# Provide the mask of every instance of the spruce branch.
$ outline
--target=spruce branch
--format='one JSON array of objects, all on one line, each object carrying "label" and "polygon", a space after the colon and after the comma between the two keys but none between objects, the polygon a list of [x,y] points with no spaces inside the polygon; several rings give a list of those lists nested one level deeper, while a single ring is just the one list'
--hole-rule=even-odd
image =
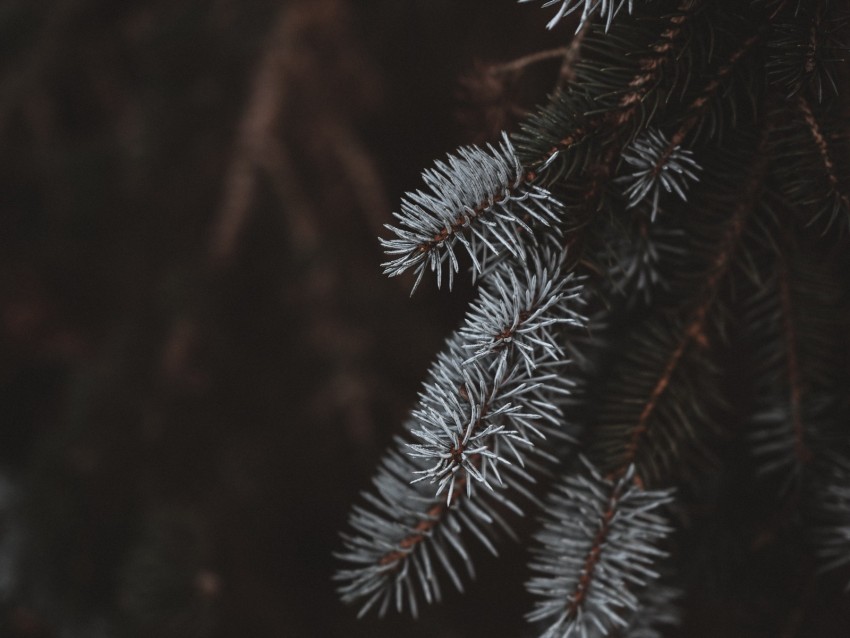
[{"label": "spruce branch", "polygon": [[[345,550],[337,556],[350,566],[338,571],[334,579],[340,582],[339,593],[343,602],[358,604],[360,618],[374,608],[381,617],[393,606],[400,612],[406,609],[416,617],[421,599],[430,604],[441,599],[440,576],[447,577],[458,591],[463,591],[463,580],[454,562],[461,561],[468,577],[474,577],[474,567],[464,538],[473,536],[492,553],[496,554],[495,540],[498,529],[510,535],[512,531],[498,510],[505,506],[499,489],[474,503],[464,498],[464,489],[457,489],[451,502],[434,498],[431,490],[410,482],[411,460],[393,449],[384,459],[373,481],[374,493],[362,492],[367,506],[355,506],[348,521],[355,534],[343,533]],[[404,447],[404,442],[398,439],[395,447]]]},{"label": "spruce branch", "polygon": [[[775,330],[780,334],[760,339],[760,351],[757,355],[760,361],[759,379],[767,386],[757,398],[758,409],[752,417],[756,430],[751,434],[755,444],[754,453],[762,459],[760,473],[783,472],[782,492],[786,491],[801,475],[803,467],[811,458],[803,416],[803,383],[799,357],[799,337],[787,261],[780,250],[776,259],[778,271],[773,280],[765,283],[762,294],[753,296],[749,317],[755,338],[760,330]],[[787,399],[779,403],[773,398],[778,388],[787,388]]]},{"label": "spruce branch", "polygon": [[[570,158],[577,153],[580,158],[590,156],[589,142],[602,138],[602,142],[612,142],[621,147],[628,142],[630,127],[643,109],[644,101],[660,81],[666,64],[681,54],[684,28],[702,0],[682,0],[675,12],[664,19],[665,28],[655,31],[655,39],[640,47],[628,49],[621,37],[606,37],[591,28],[583,42],[583,48],[596,52],[599,59],[583,60],[577,66],[577,78],[583,89],[566,95],[556,94],[551,103],[538,115],[532,117],[524,128],[534,135],[524,133],[519,139],[520,147],[534,178],[538,178],[556,165],[555,177],[572,176],[574,170],[587,170],[589,162]],[[571,171],[562,166],[566,161]]]},{"label": "spruce branch", "polygon": [[[850,157],[850,142],[845,131],[841,131],[831,122],[825,125],[815,113],[809,101],[799,94],[794,102],[796,113],[795,121],[785,130],[785,137],[780,139],[775,152],[789,167],[804,169],[794,174],[790,172],[786,190],[799,205],[814,208],[814,219],[826,218],[826,229],[838,221],[846,227],[850,221],[850,174],[847,169],[846,158]],[[796,144],[804,131],[810,137],[801,145]]]},{"label": "spruce branch", "polygon": [[556,332],[559,325],[583,326],[587,321],[577,308],[584,302],[581,296],[582,288],[572,273],[562,274],[561,256],[550,248],[540,252],[532,252],[530,261],[517,266],[509,262],[503,262],[484,279],[478,299],[472,306],[459,332],[470,355],[463,363],[485,360],[492,366],[512,355],[514,360],[520,359],[530,375],[537,364],[536,359],[555,361],[565,356],[556,339]]},{"label": "spruce branch", "polygon": [[[790,465],[789,479],[799,475],[803,467],[811,458],[811,452],[807,443],[806,429],[803,422],[803,384],[799,359],[798,345],[798,330],[795,318],[788,268],[785,259],[779,256],[778,291],[781,321],[782,342],[784,346],[786,363],[785,371],[788,391],[787,427],[790,444],[785,446],[786,450],[776,449],[777,443],[769,439],[756,449],[756,453],[770,455],[778,452],[783,455],[778,459],[762,467],[765,472]],[[763,420],[773,415],[763,413],[755,415],[755,420]]]},{"label": "spruce branch", "polygon": [[628,628],[628,616],[639,610],[639,593],[659,577],[653,563],[667,555],[657,547],[671,530],[665,519],[654,511],[672,501],[672,490],[647,491],[634,484],[635,468],[631,467],[617,480],[605,480],[589,462],[585,461],[583,471],[568,476],[551,495],[542,529],[535,537],[538,543],[531,566],[535,574],[526,586],[528,590],[540,598],[527,618],[533,622],[541,622],[546,628],[540,636],[544,638],[566,638],[571,636],[606,635],[614,628]]},{"label": "spruce branch", "polygon": [[654,222],[658,210],[662,190],[668,193],[675,192],[681,200],[686,201],[689,181],[700,181],[697,172],[701,168],[692,157],[694,153],[677,145],[671,145],[662,131],[655,129],[647,129],[624,150],[623,158],[632,168],[630,173],[614,180],[625,185],[623,193],[628,199],[627,208],[634,208],[651,196],[651,218]]},{"label": "spruce branch", "polygon": [[816,2],[813,7],[798,7],[793,13],[789,11],[776,20],[766,41],[767,53],[766,69],[768,79],[789,98],[801,94],[812,93],[819,104],[829,97],[838,96],[837,67],[846,62],[850,46],[848,42],[848,14],[843,15],[835,8],[838,3]]},{"label": "spruce branch", "polygon": [[[820,554],[825,566],[850,563],[846,474],[820,475],[830,444],[846,445],[846,410],[837,379],[846,372],[846,339],[834,335],[840,310],[823,282],[802,267],[795,233],[822,247],[800,221],[850,219],[845,164],[849,158],[845,106],[818,87],[845,81],[825,47],[839,25],[827,2],[753,1],[736,13],[730,4],[687,0],[650,3],[550,0],[542,5],[557,8],[550,28],[569,14],[581,14],[571,50],[581,48],[581,60],[568,62],[569,86],[559,88],[516,136],[517,154],[506,139],[498,150],[466,149],[425,175],[430,194],[408,194],[394,238],[384,242],[392,259],[383,265],[388,275],[436,269],[439,286],[444,262],[453,282],[458,242],[470,253],[480,291],[465,319],[428,373],[394,472],[404,484],[393,499],[421,499],[413,509],[400,509],[403,528],[393,527],[392,506],[370,501],[382,513],[380,526],[363,509],[354,522],[359,540],[349,540],[349,558],[362,563],[344,577],[350,601],[413,608],[410,590],[432,601],[434,543],[471,563],[460,540],[467,526],[492,551],[495,531],[483,523],[501,509],[520,513],[519,499],[535,503],[535,485],[557,464],[568,465],[577,446],[590,460],[561,480],[547,504],[527,586],[538,602],[529,616],[545,638],[608,636],[655,638],[678,619],[672,590],[661,585],[655,564],[665,555],[660,546],[671,530],[657,510],[671,501],[670,482],[684,478],[697,494],[716,493],[713,479],[695,469],[718,456],[712,444],[733,406],[751,419],[757,469],[799,483],[804,470],[819,516]],[[753,394],[742,411],[726,401],[735,395],[724,379],[743,306],[754,344]],[[539,219],[512,209],[515,194],[544,186],[547,204]],[[555,55],[555,50],[526,55],[521,64]],[[791,91],[792,100],[777,98],[777,87]],[[789,50],[796,46],[805,30],[807,50]],[[787,513],[805,501],[785,499]],[[490,211],[502,201],[511,212]],[[837,262],[837,249],[824,258]]]},{"label": "spruce branch", "polygon": [[716,361],[696,343],[706,343],[707,337],[693,324],[683,326],[676,322],[654,319],[634,331],[609,377],[588,426],[587,451],[608,476],[619,477],[633,464],[636,468],[636,480],[642,485],[663,485],[681,475],[687,475],[712,458],[707,446],[708,438],[717,431],[716,418],[718,396],[722,397],[719,386],[719,371]]},{"label": "spruce branch", "polygon": [[393,213],[400,225],[387,227],[396,237],[380,240],[390,259],[383,264],[385,274],[396,277],[411,268],[417,275],[413,290],[417,288],[426,270],[435,271],[438,288],[441,284],[444,261],[448,261],[448,286],[452,287],[454,276],[460,266],[455,250],[458,243],[466,250],[473,262],[474,272],[481,273],[489,256],[501,254],[502,248],[519,260],[524,259],[526,242],[520,237],[523,232],[533,236],[531,223],[552,227],[557,223],[561,206],[544,188],[526,183],[524,171],[507,136],[503,134],[503,140],[497,148],[489,144],[485,150],[474,146],[460,148],[456,156],[449,156],[447,162],[437,161],[434,167],[423,172],[424,181],[430,192],[419,191],[408,193],[402,201],[400,213]]},{"label": "spruce branch", "polygon": [[[790,236],[781,236],[768,245],[772,257],[763,268],[768,272],[759,282],[749,301],[744,317],[748,325],[748,338],[754,345],[754,369],[755,387],[751,439],[754,445],[753,451],[759,462],[758,473],[779,479],[779,493],[784,495],[793,487],[795,496],[819,474],[843,426],[834,423],[835,413],[842,412],[838,404],[843,393],[841,386],[844,329],[839,320],[842,305],[840,287],[833,274],[823,267],[813,255],[806,254]],[[771,232],[780,233],[775,227]]]},{"label": "spruce branch", "polygon": [[485,278],[481,292],[458,332],[451,338],[432,369],[420,395],[420,405],[412,414],[417,427],[413,433],[421,442],[410,445],[411,455],[433,464],[419,472],[419,479],[437,484],[437,495],[445,492],[450,502],[458,480],[462,476],[469,497],[476,482],[492,488],[491,477],[501,485],[500,465],[516,463],[522,466],[529,450],[549,434],[557,434],[561,427],[560,401],[569,393],[570,380],[563,373],[570,362],[554,338],[559,325],[583,326],[585,319],[577,310],[582,301],[580,286],[568,287],[572,276],[560,274],[563,255],[547,250],[534,256],[524,268],[524,276],[519,278],[511,261],[502,261]]},{"label": "spruce branch", "polygon": [[516,464],[522,467],[528,454],[534,451],[534,442],[547,438],[545,433],[558,429],[560,412],[556,402],[556,396],[569,392],[565,382],[542,362],[536,362],[535,371],[530,375],[523,364],[509,364],[503,360],[493,369],[487,369],[477,363],[463,364],[464,353],[458,339],[453,339],[440,355],[420,396],[420,405],[412,414],[416,428],[411,432],[420,441],[409,445],[409,454],[430,464],[415,473],[420,475],[415,481],[427,480],[436,486],[436,497],[444,493],[447,501],[451,502],[457,485],[465,485],[468,497],[472,496],[477,482],[492,490],[494,483],[504,485],[499,468]]},{"label": "spruce branch", "polygon": [[[494,509],[495,504],[521,515],[516,496],[535,503],[527,488],[553,459],[541,445],[546,438],[571,439],[562,422],[560,404],[568,394],[570,382],[563,373],[569,362],[552,334],[560,326],[583,326],[581,287],[572,283],[573,276],[562,272],[564,254],[544,249],[528,252],[530,261],[519,268],[509,259],[500,260],[484,274],[481,293],[460,329],[450,338],[431,369],[407,428],[415,442],[403,443],[406,455],[390,454],[374,482],[379,495],[365,494],[369,508],[356,508],[350,522],[356,534],[345,537],[347,551],[342,558],[359,566],[341,571],[337,578],[346,583],[340,590],[345,601],[362,603],[361,615],[377,604],[379,613],[384,613],[394,599],[396,607],[416,612],[417,599],[436,600],[439,594],[431,563],[435,553],[459,590],[462,583],[445,557],[449,547],[464,557],[471,576],[472,568],[459,536],[467,529],[495,554],[492,525],[498,521],[504,531],[510,530]],[[402,525],[392,519],[393,511],[401,516]]]},{"label": "spruce branch", "polygon": [[[762,37],[758,32],[747,36],[741,43],[711,75],[685,109],[682,121],[671,138],[665,153],[672,152],[673,148],[680,146],[692,131],[696,131],[695,138],[704,130],[708,129],[708,137],[715,137],[717,132],[723,128],[721,115],[723,106],[722,99],[725,95],[732,95],[728,90],[728,83],[735,79],[734,72],[747,60],[749,55],[760,41]],[[731,101],[728,107],[729,112],[735,113],[735,102]]]},{"label": "spruce branch", "polygon": [[[705,265],[694,304],[689,312],[690,318],[680,326],[664,320],[649,322],[643,330],[636,334],[635,347],[626,354],[611,389],[617,399],[607,402],[594,429],[597,433],[594,445],[604,460],[604,466],[620,477],[633,465],[637,465],[637,478],[643,482],[662,479],[673,468],[685,440],[697,441],[699,437],[694,428],[695,423],[707,423],[707,413],[695,400],[689,367],[710,374],[712,365],[703,359],[696,348],[704,349],[708,342],[707,330],[720,285],[733,264],[750,216],[758,208],[767,168],[767,158],[764,152],[767,131],[763,131],[753,162],[733,212],[722,224],[722,234],[701,260]],[[684,366],[686,362],[693,363],[694,356],[701,361],[698,366]],[[646,373],[647,366],[658,371],[656,377]],[[634,367],[643,372],[634,374]],[[704,376],[702,384],[709,382]]]}]

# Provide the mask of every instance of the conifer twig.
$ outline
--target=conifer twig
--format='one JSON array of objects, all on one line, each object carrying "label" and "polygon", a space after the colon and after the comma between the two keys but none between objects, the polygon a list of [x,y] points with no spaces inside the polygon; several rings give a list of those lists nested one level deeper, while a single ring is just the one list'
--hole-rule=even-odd
[{"label": "conifer twig", "polygon": [[[761,144],[755,154],[755,159],[737,207],[728,221],[725,234],[719,244],[718,249],[701,289],[699,300],[674,349],[667,358],[664,366],[644,404],[638,419],[632,428],[630,437],[620,461],[619,468],[612,476],[620,477],[634,464],[640,447],[650,430],[650,421],[655,412],[659,402],[669,387],[672,377],[688,348],[695,344],[704,343],[706,339],[705,329],[710,310],[716,297],[719,285],[727,273],[745,227],[746,220],[758,204],[758,198],[767,169],[767,157],[763,151],[766,134],[764,130]],[[645,480],[638,470],[635,474],[635,480],[641,482]]]},{"label": "conifer twig", "polygon": [[798,95],[795,104],[802,115],[817,149],[830,187],[837,193],[839,200],[846,211],[850,212],[850,195],[842,189],[842,184],[836,172],[834,161],[831,154],[827,140],[807,100],[802,95]]}]

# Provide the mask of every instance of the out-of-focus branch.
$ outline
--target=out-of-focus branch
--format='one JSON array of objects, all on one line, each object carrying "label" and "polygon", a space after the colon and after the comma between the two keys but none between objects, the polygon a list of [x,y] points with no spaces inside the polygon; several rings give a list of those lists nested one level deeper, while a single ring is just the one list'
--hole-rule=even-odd
[{"label": "out-of-focus branch", "polygon": [[584,22],[579,30],[572,39],[563,56],[562,64],[559,76],[558,88],[563,89],[575,79],[575,66],[581,56],[581,48],[584,40],[593,22],[589,20]]},{"label": "out-of-focus branch", "polygon": [[250,97],[237,130],[234,153],[225,177],[223,198],[215,221],[209,246],[209,256],[214,263],[227,262],[232,258],[241,232],[256,194],[257,182],[257,169],[266,153],[269,142],[275,138],[278,118],[285,102],[286,62],[301,11],[299,6],[285,5],[280,11],[270,32],[265,49],[254,76]]},{"label": "out-of-focus branch", "polygon": [[0,82],[0,132],[5,131],[9,118],[25,96],[43,77],[49,68],[57,59],[61,59],[60,53],[63,42],[62,34],[73,17],[87,4],[87,0],[59,0],[50,6],[39,33],[35,37],[32,45],[23,56],[22,60],[11,65],[11,69]]}]

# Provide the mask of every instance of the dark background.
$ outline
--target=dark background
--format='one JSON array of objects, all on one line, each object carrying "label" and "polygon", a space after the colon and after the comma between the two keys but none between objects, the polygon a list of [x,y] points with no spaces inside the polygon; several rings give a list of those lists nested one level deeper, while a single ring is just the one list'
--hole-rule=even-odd
[{"label": "dark background", "polygon": [[508,545],[499,561],[483,558],[477,583],[412,624],[407,618],[355,621],[355,611],[338,603],[331,579],[347,514],[410,406],[429,362],[462,313],[470,291],[436,292],[427,282],[411,301],[408,281],[383,278],[378,237],[403,192],[418,187],[420,170],[461,143],[488,141],[555,85],[558,67],[546,62],[519,76],[487,66],[566,42],[573,30],[565,24],[554,35],[543,28],[551,13],[509,0],[3,0],[0,4],[0,607],[0,635],[17,637],[184,636],[396,636],[465,637],[518,635],[530,604],[523,592],[525,549]]}]

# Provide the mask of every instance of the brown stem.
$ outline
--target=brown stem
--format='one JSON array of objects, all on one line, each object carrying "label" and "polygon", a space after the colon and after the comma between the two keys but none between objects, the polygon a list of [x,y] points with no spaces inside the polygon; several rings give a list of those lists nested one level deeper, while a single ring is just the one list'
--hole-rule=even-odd
[{"label": "brown stem", "polygon": [[[383,555],[378,561],[379,566],[391,566],[390,571],[395,571],[401,568],[403,561],[407,559],[415,546],[429,537],[433,529],[442,521],[444,517],[465,495],[465,488],[469,478],[467,474],[463,474],[456,479],[456,484],[450,500],[442,500],[433,504],[426,512],[424,518],[414,527],[413,531],[401,540],[398,544],[399,549],[393,550]],[[470,462],[479,463],[481,459],[480,455],[476,455]]]},{"label": "brown stem", "polygon": [[500,194],[491,194],[493,199],[488,199],[478,203],[473,209],[471,213],[459,215],[452,222],[448,228],[444,228],[437,233],[429,240],[420,243],[417,247],[418,253],[427,253],[433,250],[444,241],[450,237],[457,234],[471,222],[477,219],[489,209],[497,198],[501,200],[507,198],[511,197],[518,187],[522,184],[522,180],[516,184],[509,184],[505,189],[504,193]]},{"label": "brown stem", "polygon": [[[709,311],[715,299],[719,285],[728,270],[745,226],[746,219],[755,207],[766,170],[767,161],[764,153],[759,150],[756,154],[756,161],[744,191],[730,220],[725,234],[719,245],[719,250],[710,269],[700,295],[700,301],[692,312],[691,316],[675,349],[671,352],[661,373],[656,381],[632,430],[618,470],[614,474],[615,479],[623,476],[636,458],[643,442],[649,432],[651,420],[661,399],[670,385],[672,378],[689,346],[706,342],[705,329]],[[766,134],[763,134],[760,149],[763,147]],[[642,481],[642,477],[636,472],[636,479]]]},{"label": "brown stem", "polygon": [[[409,534],[398,543],[399,549],[388,552],[381,557],[377,563],[381,566],[392,565],[391,570],[395,571],[401,567],[402,561],[408,557],[412,548],[430,536],[431,530],[438,525],[447,513],[465,494],[465,488],[470,476],[464,471],[460,469],[450,498],[435,503],[426,511],[425,516],[414,528],[413,532]],[[489,411],[489,403],[485,403],[473,428],[473,433],[478,429]],[[453,457],[462,455],[464,448],[463,443],[458,439],[456,446],[450,450]],[[480,453],[471,456],[469,462],[478,467],[482,461],[482,457]],[[459,395],[466,401],[470,400],[466,387],[462,385],[458,390]]]},{"label": "brown stem", "polygon": [[606,510],[602,517],[599,528],[596,533],[582,569],[581,574],[575,590],[568,600],[567,609],[568,618],[573,618],[587,597],[595,568],[601,557],[607,537],[610,531],[612,521],[616,512],[621,494],[616,484],[607,504]]},{"label": "brown stem", "polygon": [[489,67],[489,71],[494,74],[508,74],[520,72],[529,66],[544,61],[556,58],[566,57],[569,53],[569,47],[559,47],[529,54],[508,62],[491,66]]},{"label": "brown stem", "polygon": [[682,13],[671,17],[669,26],[662,32],[658,41],[650,47],[653,54],[640,59],[638,63],[639,72],[628,82],[629,91],[619,99],[619,108],[588,120],[585,125],[576,127],[550,148],[545,157],[536,162],[537,166],[544,165],[556,154],[568,149],[601,130],[611,130],[623,127],[635,117],[639,106],[653,84],[659,80],[665,63],[679,36],[691,10],[698,5],[701,0],[682,0],[678,9]]},{"label": "brown stem", "polygon": [[[415,527],[413,532],[402,540],[399,544],[400,549],[389,552],[385,554],[379,559],[378,564],[381,566],[393,565],[392,569],[396,569],[400,568],[401,563],[409,554],[411,549],[428,537],[431,530],[438,524],[449,508],[449,504],[442,501],[433,505],[426,513],[426,518],[420,521]],[[466,477],[460,477],[459,481],[463,480],[465,483]],[[459,495],[463,490],[458,490]]]},{"label": "brown stem", "polygon": [[[424,540],[445,514],[464,494],[464,489],[469,479],[468,473],[461,469],[455,483],[450,500],[436,503],[427,510],[426,517],[417,524],[413,532],[404,538],[399,544],[400,549],[391,551],[380,558],[379,564],[383,566],[399,562],[410,553],[402,550],[408,550]],[[496,337],[506,338],[517,331],[531,314],[532,309],[521,311],[518,326],[512,330],[508,328]],[[486,402],[482,407],[478,418],[472,429],[473,435],[483,424],[484,420],[489,412],[490,403]],[[458,439],[455,447],[449,450],[453,457],[460,457],[465,449],[464,444]],[[470,399],[466,386],[462,384],[458,389],[458,394],[467,403]],[[482,461],[482,454],[475,454],[470,457],[470,462],[478,467]]]},{"label": "brown stem", "polygon": [[850,210],[850,196],[842,190],[840,181],[837,175],[835,166],[830,151],[826,137],[823,133],[819,124],[807,100],[801,94],[796,99],[796,104],[803,116],[804,120],[808,127],[815,144],[818,150],[824,170],[825,170],[830,187],[838,193],[841,203],[846,209]]}]

